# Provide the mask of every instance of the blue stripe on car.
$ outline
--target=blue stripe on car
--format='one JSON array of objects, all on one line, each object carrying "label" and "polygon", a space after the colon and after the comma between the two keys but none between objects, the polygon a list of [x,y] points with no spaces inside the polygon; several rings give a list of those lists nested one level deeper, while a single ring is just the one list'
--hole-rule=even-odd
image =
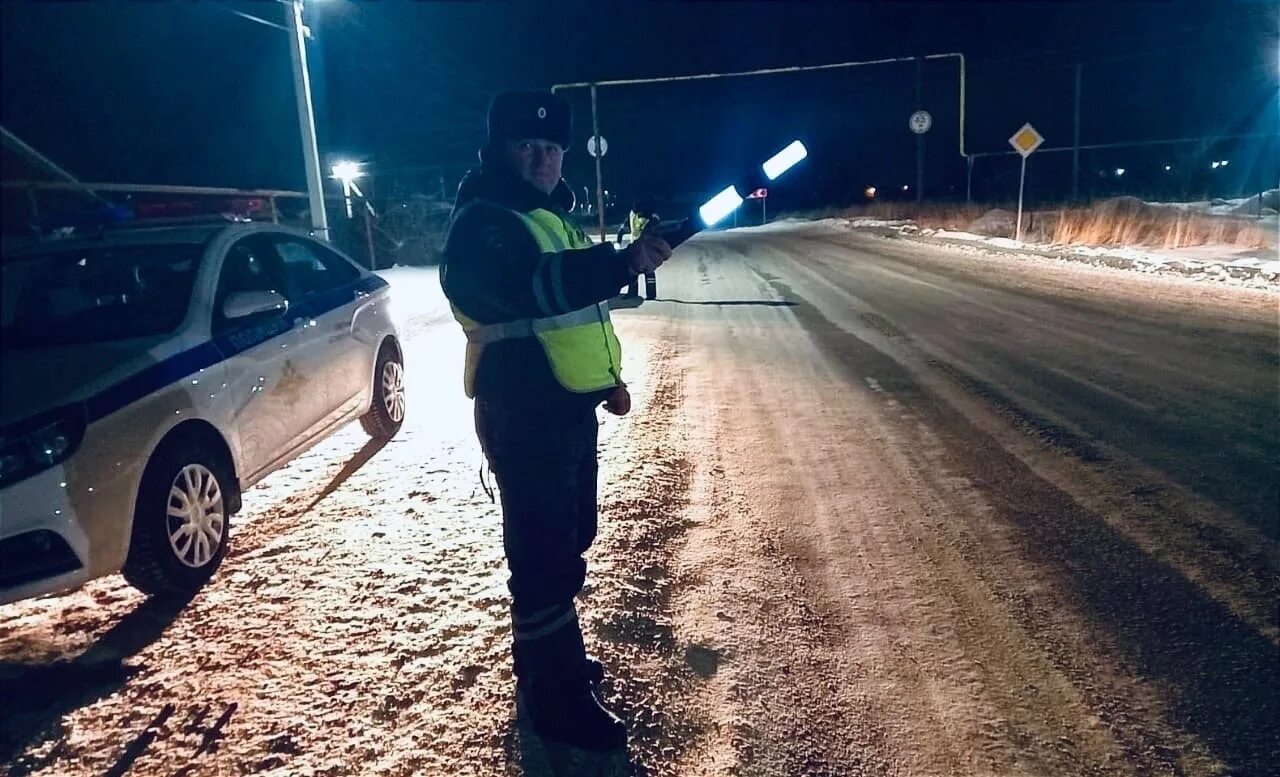
[{"label": "blue stripe on car", "polygon": [[151,365],[91,397],[86,400],[87,421],[92,423],[160,389],[187,378],[253,347],[286,333],[293,328],[290,320],[297,317],[310,318],[322,315],[351,302],[357,293],[374,291],[388,286],[387,282],[378,276],[370,276],[344,286],[311,295],[288,309],[287,317],[245,327],[221,335],[209,341]]}]

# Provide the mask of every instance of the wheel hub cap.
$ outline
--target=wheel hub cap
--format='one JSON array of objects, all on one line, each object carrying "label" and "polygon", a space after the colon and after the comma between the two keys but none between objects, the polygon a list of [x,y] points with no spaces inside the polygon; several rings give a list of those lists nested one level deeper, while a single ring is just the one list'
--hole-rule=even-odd
[{"label": "wheel hub cap", "polygon": [[191,568],[201,568],[210,563],[224,542],[225,520],[224,503],[220,485],[214,473],[201,464],[191,464],[183,468],[175,478],[170,488],[166,516],[169,545],[175,556],[184,565]]},{"label": "wheel hub cap", "polygon": [[387,362],[384,367],[382,378],[382,390],[384,406],[390,419],[396,423],[401,423],[404,418],[406,402],[405,395],[403,366],[396,362]]}]

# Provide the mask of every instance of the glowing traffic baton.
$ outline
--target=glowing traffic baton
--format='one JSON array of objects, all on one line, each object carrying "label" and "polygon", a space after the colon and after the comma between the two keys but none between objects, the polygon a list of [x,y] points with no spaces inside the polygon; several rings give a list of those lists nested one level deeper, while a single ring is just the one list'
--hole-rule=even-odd
[{"label": "glowing traffic baton", "polygon": [[[660,226],[657,233],[673,248],[703,229],[713,227],[737,209],[744,201],[736,185],[730,185],[698,208],[696,216],[686,218],[670,227]],[[763,174],[771,181],[776,179],[801,161],[807,158],[807,150],[801,141],[796,140],[762,164]],[[752,182],[743,186],[749,191],[756,188]],[[756,180],[754,175],[748,178],[749,182]]]},{"label": "glowing traffic baton", "polygon": [[807,148],[797,139],[762,165],[763,171],[770,181],[774,180],[798,163],[807,157]]},{"label": "glowing traffic baton", "polygon": [[701,220],[706,227],[711,227],[720,222],[740,206],[744,201],[735,186],[729,186],[699,208],[698,213]]}]

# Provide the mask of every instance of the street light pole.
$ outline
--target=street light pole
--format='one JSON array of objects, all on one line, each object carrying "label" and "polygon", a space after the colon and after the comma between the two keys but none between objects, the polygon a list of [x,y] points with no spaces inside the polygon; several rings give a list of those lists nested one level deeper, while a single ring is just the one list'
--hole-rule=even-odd
[{"label": "street light pole", "polygon": [[606,243],[605,208],[602,179],[602,159],[604,148],[600,136],[596,86],[592,85],[590,89],[592,116],[592,130],[594,141],[597,145],[594,160],[596,179],[596,197],[598,213],[598,226],[601,243]]},{"label": "street light pole", "polygon": [[286,16],[290,35],[290,47],[297,105],[305,166],[312,227],[321,238],[328,239],[329,230],[325,206],[322,180],[306,53],[306,34],[302,19],[302,0],[289,0],[290,9]]}]

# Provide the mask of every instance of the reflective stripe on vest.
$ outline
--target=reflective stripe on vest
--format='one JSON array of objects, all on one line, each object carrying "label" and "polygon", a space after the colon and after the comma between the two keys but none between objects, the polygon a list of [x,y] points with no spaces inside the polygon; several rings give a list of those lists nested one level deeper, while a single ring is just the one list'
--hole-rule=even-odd
[{"label": "reflective stripe on vest", "polygon": [[557,215],[549,210],[538,209],[528,212],[510,211],[519,217],[534,238],[541,254],[540,262],[533,276],[533,294],[538,306],[548,316],[486,325],[473,321],[454,308],[454,316],[462,324],[468,340],[464,380],[467,396],[474,396],[474,378],[484,347],[497,341],[534,336],[542,346],[558,382],[569,391],[584,393],[610,388],[620,383],[621,348],[611,323],[607,303],[595,304],[555,316],[550,313],[568,307],[563,284],[562,251],[589,247],[593,244],[580,229],[572,229]]},{"label": "reflective stripe on vest", "polygon": [[486,325],[477,324],[472,328],[465,330],[468,341],[482,345],[502,340],[533,336],[540,333],[590,324],[597,324],[600,320],[600,313],[596,305],[557,316],[535,319],[524,319],[508,322]]}]

